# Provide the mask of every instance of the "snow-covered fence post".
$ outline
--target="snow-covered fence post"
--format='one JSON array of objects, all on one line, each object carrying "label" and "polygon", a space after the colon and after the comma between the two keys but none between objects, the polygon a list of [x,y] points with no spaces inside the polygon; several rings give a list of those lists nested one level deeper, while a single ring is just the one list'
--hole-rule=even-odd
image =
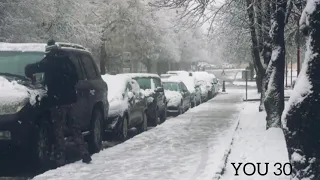
[{"label": "snow-covered fence post", "polygon": [[293,92],[289,100],[288,105],[284,111],[282,117],[282,122],[290,158],[291,163],[293,167],[293,179],[301,179],[320,180],[320,142],[319,144],[320,136],[320,82],[319,84],[320,75],[320,0],[308,0],[300,20],[301,29],[303,34],[307,36],[307,49],[302,68],[296,81]]}]

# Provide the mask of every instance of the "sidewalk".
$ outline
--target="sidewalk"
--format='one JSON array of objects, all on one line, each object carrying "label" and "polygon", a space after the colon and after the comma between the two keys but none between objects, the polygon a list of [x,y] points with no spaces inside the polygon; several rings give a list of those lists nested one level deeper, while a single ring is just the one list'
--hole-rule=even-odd
[{"label": "sidewalk", "polygon": [[231,141],[234,134],[235,129],[238,124],[238,118],[243,106],[242,94],[236,93],[220,94],[206,103],[200,105],[175,118],[171,118],[164,123],[125,142],[114,147],[106,149],[92,156],[93,160],[89,165],[78,162],[53,170],[47,172],[34,178],[36,180],[104,180],[108,179],[117,180],[212,180],[214,176],[222,171],[225,161],[226,155],[230,148]]},{"label": "sidewalk", "polygon": [[[265,125],[265,112],[258,112],[259,102],[246,102],[243,110],[240,115],[240,120],[238,128],[233,139],[233,143],[231,149],[231,153],[229,154],[224,173],[220,180],[288,180],[291,178],[282,174],[280,177],[273,174],[281,172],[277,169],[280,165],[275,165],[275,163],[279,163],[282,165],[281,170],[283,171],[284,164],[289,162],[287,153],[286,144],[282,130],[277,128],[266,130]],[[258,174],[257,163],[261,163],[260,168],[260,173],[264,174],[266,171],[266,167],[265,163],[269,163],[268,168],[268,173],[264,176]],[[254,163],[256,170],[254,171],[253,165],[248,164],[245,169],[246,173],[249,174],[256,172],[252,176],[246,175],[243,168],[246,163]],[[236,171],[231,163],[236,163],[234,166],[239,167],[238,171],[239,176],[235,176]],[[289,165],[285,165],[285,172],[289,174],[290,170]],[[240,167],[238,163],[243,163]]]}]

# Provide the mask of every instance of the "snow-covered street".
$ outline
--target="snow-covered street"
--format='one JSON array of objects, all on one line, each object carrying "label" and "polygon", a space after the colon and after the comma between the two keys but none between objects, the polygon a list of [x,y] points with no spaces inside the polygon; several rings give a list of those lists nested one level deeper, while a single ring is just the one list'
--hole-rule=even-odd
[{"label": "snow-covered street", "polygon": [[236,127],[238,123],[238,117],[242,108],[242,98],[243,94],[237,93],[231,93],[229,94],[220,94],[208,102],[201,105],[188,111],[184,114],[168,120],[164,123],[125,142],[114,147],[106,149],[97,154],[93,155],[93,159],[92,164],[87,165],[80,162],[73,163],[57,169],[48,171],[34,178],[36,180],[57,180],[88,179],[141,180],[145,179],[162,180],[178,179],[185,180],[210,180],[222,171],[227,153]]}]

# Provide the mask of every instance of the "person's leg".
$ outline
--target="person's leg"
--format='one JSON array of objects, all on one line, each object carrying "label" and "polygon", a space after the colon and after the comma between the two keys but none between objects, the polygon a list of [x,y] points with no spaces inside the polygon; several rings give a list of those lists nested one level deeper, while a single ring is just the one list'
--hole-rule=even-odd
[{"label": "person's leg", "polygon": [[83,162],[88,163],[91,161],[91,157],[89,152],[88,151],[87,147],[82,134],[80,125],[77,122],[71,114],[71,107],[70,105],[67,117],[67,123],[68,127],[71,131],[72,138],[74,142],[77,146],[78,150],[79,149],[81,156],[83,160]]},{"label": "person's leg", "polygon": [[54,147],[54,155],[55,161],[57,166],[61,166],[65,164],[65,143],[64,136],[65,116],[65,112],[63,108],[57,106],[51,108],[51,115],[53,126]]}]

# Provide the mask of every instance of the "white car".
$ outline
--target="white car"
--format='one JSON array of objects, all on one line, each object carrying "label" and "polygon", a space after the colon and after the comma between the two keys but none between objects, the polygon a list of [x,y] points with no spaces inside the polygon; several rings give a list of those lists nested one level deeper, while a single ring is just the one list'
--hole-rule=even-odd
[{"label": "white car", "polygon": [[215,89],[216,89],[214,85],[213,77],[214,75],[212,74],[211,76],[208,72],[202,71],[197,71],[192,73],[196,80],[196,85],[200,86],[202,90],[205,89],[206,89],[208,93],[207,97],[208,98],[204,100],[208,100],[212,98],[215,94]]}]

